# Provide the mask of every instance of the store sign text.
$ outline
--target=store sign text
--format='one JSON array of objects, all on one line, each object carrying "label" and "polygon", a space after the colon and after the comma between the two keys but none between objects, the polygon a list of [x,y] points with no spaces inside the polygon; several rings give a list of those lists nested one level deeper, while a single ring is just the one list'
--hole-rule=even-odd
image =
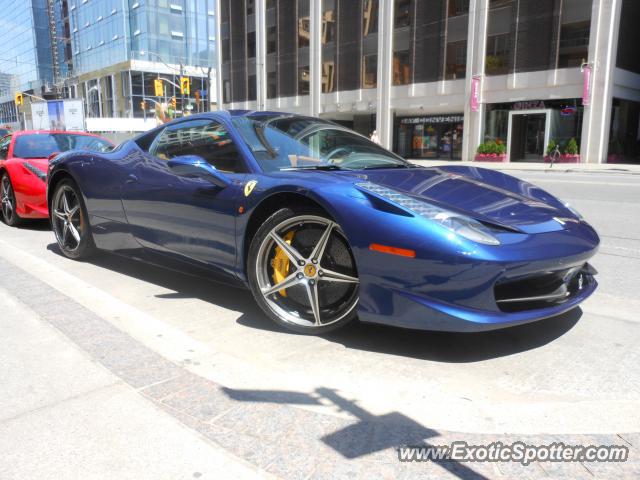
[{"label": "store sign text", "polygon": [[400,121],[401,124],[430,124],[449,123],[464,122],[464,115],[443,115],[441,116],[418,117],[408,118],[402,118]]},{"label": "store sign text", "polygon": [[545,107],[544,101],[540,100],[533,101],[523,101],[514,103],[511,110],[525,110],[540,109],[544,109]]}]

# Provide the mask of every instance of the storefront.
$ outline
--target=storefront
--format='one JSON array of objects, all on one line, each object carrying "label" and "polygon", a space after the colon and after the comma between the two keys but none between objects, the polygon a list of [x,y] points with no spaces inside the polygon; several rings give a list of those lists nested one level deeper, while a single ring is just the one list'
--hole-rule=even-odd
[{"label": "storefront", "polygon": [[463,114],[440,115],[413,117],[397,117],[394,132],[394,152],[405,158],[421,159],[461,160],[464,118]]},{"label": "storefront", "polygon": [[[571,144],[576,143],[579,147],[582,127],[583,109],[580,99],[565,99],[563,100],[538,100],[496,104],[488,104],[486,110],[484,142],[493,142],[506,145],[506,151],[510,161],[542,162],[547,152],[549,145],[558,145],[561,154],[569,154],[572,150]],[[578,150],[575,155],[580,155]]]}]

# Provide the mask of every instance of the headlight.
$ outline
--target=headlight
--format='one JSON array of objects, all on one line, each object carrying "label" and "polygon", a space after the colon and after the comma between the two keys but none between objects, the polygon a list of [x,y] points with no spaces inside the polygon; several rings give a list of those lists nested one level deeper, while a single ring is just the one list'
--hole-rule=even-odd
[{"label": "headlight", "polygon": [[416,214],[439,224],[455,234],[477,243],[489,245],[499,245],[500,241],[482,224],[473,218],[443,209],[403,194],[383,186],[368,182],[356,183],[357,187],[374,194],[382,198]]}]

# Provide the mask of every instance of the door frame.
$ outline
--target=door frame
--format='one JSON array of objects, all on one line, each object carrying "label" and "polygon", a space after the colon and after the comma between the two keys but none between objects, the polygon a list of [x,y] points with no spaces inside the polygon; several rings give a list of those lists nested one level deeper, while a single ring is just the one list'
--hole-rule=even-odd
[{"label": "door frame", "polygon": [[530,110],[513,110],[509,111],[507,138],[507,157],[509,162],[511,162],[511,149],[512,129],[513,115],[545,114],[545,135],[543,149],[543,158],[549,142],[551,123],[551,117],[552,109],[532,109]]}]

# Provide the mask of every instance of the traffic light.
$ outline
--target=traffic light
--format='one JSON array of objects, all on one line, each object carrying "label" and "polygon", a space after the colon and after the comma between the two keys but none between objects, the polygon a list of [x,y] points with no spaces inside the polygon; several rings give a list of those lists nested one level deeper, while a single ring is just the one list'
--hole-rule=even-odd
[{"label": "traffic light", "polygon": [[146,110],[146,100],[145,102],[144,100],[140,102],[140,106],[142,110]]},{"label": "traffic light", "polygon": [[171,107],[175,110],[177,107],[177,103],[176,98],[174,95],[171,99]]},{"label": "traffic light", "polygon": [[190,81],[189,77],[180,77],[180,81],[181,93],[185,95],[189,95],[190,93]]},{"label": "traffic light", "polygon": [[155,79],[154,82],[154,86],[155,96],[159,97],[163,96],[163,83],[161,79]]},{"label": "traffic light", "polygon": [[19,92],[18,91],[15,95],[15,102],[16,106],[19,106],[23,105],[23,94]]}]

